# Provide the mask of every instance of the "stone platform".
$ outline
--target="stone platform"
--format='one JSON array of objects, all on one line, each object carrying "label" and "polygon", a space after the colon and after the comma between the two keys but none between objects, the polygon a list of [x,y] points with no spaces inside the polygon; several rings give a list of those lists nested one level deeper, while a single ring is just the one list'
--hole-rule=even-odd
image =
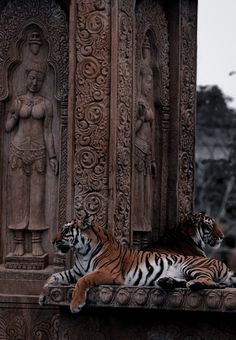
[{"label": "stone platform", "polygon": [[[206,289],[195,292],[185,288],[176,289],[172,291],[164,291],[163,289],[148,287],[136,287],[118,286],[102,285],[89,290],[87,301],[87,306],[98,307],[129,308],[149,309],[170,310],[196,311],[221,312],[236,312],[236,288],[218,289]],[[74,286],[53,286],[49,287],[47,297],[47,304],[51,305],[68,306],[71,299],[72,293]]]},{"label": "stone platform", "polygon": [[61,287],[51,287],[48,291],[48,303],[44,306],[38,306],[38,295],[29,296],[0,294],[0,339],[9,340],[17,339],[28,340],[95,340],[204,340],[216,339],[225,340],[236,340],[236,332],[235,314],[236,310],[236,289],[212,290],[206,290],[192,294],[188,289],[179,289],[169,292],[153,288],[144,288],[117,286],[101,286],[89,290],[87,304],[79,314],[71,314],[68,306],[73,286]]}]

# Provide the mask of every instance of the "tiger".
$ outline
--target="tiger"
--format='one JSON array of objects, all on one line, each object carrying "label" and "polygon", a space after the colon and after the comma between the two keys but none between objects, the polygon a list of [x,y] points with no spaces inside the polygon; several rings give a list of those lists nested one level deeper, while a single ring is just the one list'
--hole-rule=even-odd
[{"label": "tiger", "polygon": [[123,245],[115,239],[111,233],[94,221],[92,216],[85,215],[84,218],[76,219],[66,223],[58,232],[53,242],[55,247],[59,253],[65,254],[72,248],[75,258],[74,264],[71,269],[52,274],[46,282],[39,297],[39,304],[43,305],[46,301],[47,288],[51,285],[68,284],[75,284],[70,305],[70,309],[72,313],[78,313],[86,303],[87,292],[89,288],[103,284],[108,284],[134,286],[154,286],[169,289],[177,287],[186,287],[192,290],[204,288],[220,288],[232,286],[236,283],[236,275],[222,262],[216,259],[170,254],[163,254],[159,252],[142,251]]},{"label": "tiger", "polygon": [[164,233],[164,235],[156,242],[142,249],[144,250],[153,251],[159,251],[163,252],[179,254],[187,256],[202,256],[206,257],[205,249],[207,245],[215,249],[219,248],[224,237],[223,231],[220,225],[212,218],[206,215],[205,212],[200,212],[194,214],[190,213],[186,215],[182,222],[175,229],[171,229]]}]

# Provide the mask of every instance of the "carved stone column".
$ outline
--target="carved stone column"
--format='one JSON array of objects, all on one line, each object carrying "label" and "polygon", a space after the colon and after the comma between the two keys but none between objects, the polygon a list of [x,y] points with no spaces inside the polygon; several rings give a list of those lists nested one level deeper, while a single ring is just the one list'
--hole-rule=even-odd
[{"label": "carved stone column", "polygon": [[197,31],[197,1],[184,0],[175,3],[171,6],[166,5],[169,24],[170,50],[170,126],[169,149],[168,204],[168,221],[167,228],[174,226],[176,222],[181,221],[185,214],[193,210],[194,180],[194,149],[195,127],[196,79],[196,57],[197,41],[196,37]]},{"label": "carved stone column", "polygon": [[[76,212],[82,207],[90,214],[95,215],[97,220],[112,230],[117,238],[123,243],[129,244],[133,242],[139,247],[156,238],[169,226],[174,226],[182,215],[181,210],[192,210],[192,201],[193,177],[186,180],[183,163],[186,157],[192,159],[193,150],[192,141],[186,150],[186,139],[193,140],[192,126],[182,131],[186,118],[190,122],[194,115],[194,107],[188,110],[190,119],[187,118],[183,100],[184,91],[188,88],[194,91],[194,76],[191,77],[191,85],[182,79],[188,66],[195,73],[194,60],[187,51],[184,37],[186,28],[185,13],[191,6],[193,17],[196,13],[195,5],[182,1],[174,3],[148,0],[139,2],[122,0],[111,3],[105,0],[100,2],[76,2],[76,60],[74,124],[75,128],[74,173],[75,187],[74,204]],[[152,112],[153,117],[146,126],[150,125],[152,133],[143,132],[144,140],[152,137],[149,143],[140,144],[140,136],[136,135],[137,115],[143,102],[143,112]],[[141,74],[148,76],[148,64],[141,70],[146,61],[142,54],[149,44],[150,54],[149,69],[152,74],[152,97],[146,100],[140,90]],[[143,186],[147,189],[139,190],[137,175],[149,184]],[[135,221],[137,211],[146,216],[146,220],[138,217],[140,225]],[[176,10],[179,14],[179,20],[172,21],[172,15]],[[146,169],[136,172],[138,162]],[[151,199],[144,204],[145,195]],[[180,49],[185,53],[179,59]],[[182,201],[188,196],[188,204]],[[148,181],[145,172],[150,174]],[[194,40],[191,45],[195,51]],[[191,20],[191,15],[187,16],[187,20]],[[174,25],[177,29],[174,35]],[[141,161],[141,154],[145,158]],[[175,50],[176,43],[179,49]]]},{"label": "carved stone column", "polygon": [[76,1],[77,20],[76,25],[76,53],[75,98],[75,114],[74,118],[75,122],[75,141],[74,172],[75,194],[74,201],[75,213],[83,207],[89,214],[96,215],[97,220],[103,225],[107,223],[108,205],[108,177],[109,131],[110,99],[110,57],[111,28],[110,25],[110,1]]},{"label": "carved stone column", "polygon": [[180,75],[180,112],[179,131],[180,135],[179,148],[179,183],[178,187],[179,199],[179,204],[178,211],[180,220],[186,212],[187,213],[193,209],[194,168],[194,154],[195,120],[196,98],[196,68],[197,22],[197,18],[196,13],[197,9],[196,2],[192,2],[188,0],[183,0],[181,3],[181,33],[180,42],[181,46]]}]

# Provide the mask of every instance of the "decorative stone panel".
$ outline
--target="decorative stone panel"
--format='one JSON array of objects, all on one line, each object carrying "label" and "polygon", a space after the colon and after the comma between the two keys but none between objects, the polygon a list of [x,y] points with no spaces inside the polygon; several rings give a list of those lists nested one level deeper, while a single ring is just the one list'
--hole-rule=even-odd
[{"label": "decorative stone panel", "polygon": [[195,120],[196,98],[196,45],[197,47],[196,38],[197,26],[196,3],[188,0],[183,0],[180,7],[180,27],[181,31],[180,44],[181,53],[180,66],[180,110],[179,133],[180,138],[179,143],[179,165],[178,198],[179,204],[178,208],[179,220],[183,218],[185,214],[193,210],[194,168],[194,154]]},{"label": "decorative stone panel", "polygon": [[[201,311],[205,311],[212,312],[216,311],[221,312],[236,312],[236,288],[218,289],[213,290],[207,289],[199,291],[193,292],[189,289],[182,288],[171,291],[166,291],[160,288],[144,287],[136,287],[118,286],[102,285],[95,288],[90,289],[88,293],[87,302],[88,307],[93,307],[132,308],[170,310]],[[50,305],[69,305],[71,298],[74,286],[52,286],[48,288],[47,303]]]},{"label": "decorative stone panel", "polygon": [[[5,211],[1,218],[1,239],[6,241],[0,243],[1,263],[5,263],[6,268],[25,270],[43,269],[53,262],[51,239],[55,234],[58,224],[63,224],[66,218],[67,158],[67,148],[68,130],[67,126],[68,112],[68,74],[69,70],[68,35],[68,25],[66,13],[60,6],[59,1],[49,0],[9,0],[0,5],[0,79],[1,149],[0,153],[2,166],[1,171],[1,211]],[[36,91],[36,96],[30,102],[28,94],[35,92],[27,89],[28,75],[32,70],[42,77],[41,88]],[[23,120],[29,126],[33,113],[36,117],[25,134],[21,116],[24,109],[26,115]],[[16,121],[14,126],[9,129],[9,124],[14,109]],[[35,182],[31,171],[34,167],[39,175]],[[16,134],[21,124],[21,131],[15,139]],[[28,151],[25,145],[30,145]],[[56,264],[64,263],[58,260]],[[44,216],[39,219],[40,214]]]},{"label": "decorative stone panel", "polygon": [[110,20],[110,0],[94,1],[82,1],[78,0],[77,3],[76,51],[75,100],[75,142],[74,175],[75,192],[74,205],[76,214],[81,207],[91,215],[96,215],[96,219],[103,225],[107,222],[108,196],[108,167],[109,135],[110,91],[110,37],[111,33]]}]

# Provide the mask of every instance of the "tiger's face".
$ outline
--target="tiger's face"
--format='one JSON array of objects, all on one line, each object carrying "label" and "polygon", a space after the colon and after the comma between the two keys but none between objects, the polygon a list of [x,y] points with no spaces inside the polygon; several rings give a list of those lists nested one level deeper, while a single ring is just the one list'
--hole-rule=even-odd
[{"label": "tiger's face", "polygon": [[65,223],[61,229],[57,234],[53,242],[53,246],[54,245],[59,254],[65,254],[71,249],[82,255],[87,254],[91,248],[91,238],[89,234],[92,233],[87,228],[91,226],[91,219],[85,220],[74,219],[72,221]]},{"label": "tiger's face", "polygon": [[200,236],[205,245],[208,245],[214,248],[218,248],[220,245],[224,237],[224,235],[223,231],[213,218],[211,218],[208,216],[203,212],[192,215],[195,226],[197,226],[197,231],[199,232],[199,236]]}]

